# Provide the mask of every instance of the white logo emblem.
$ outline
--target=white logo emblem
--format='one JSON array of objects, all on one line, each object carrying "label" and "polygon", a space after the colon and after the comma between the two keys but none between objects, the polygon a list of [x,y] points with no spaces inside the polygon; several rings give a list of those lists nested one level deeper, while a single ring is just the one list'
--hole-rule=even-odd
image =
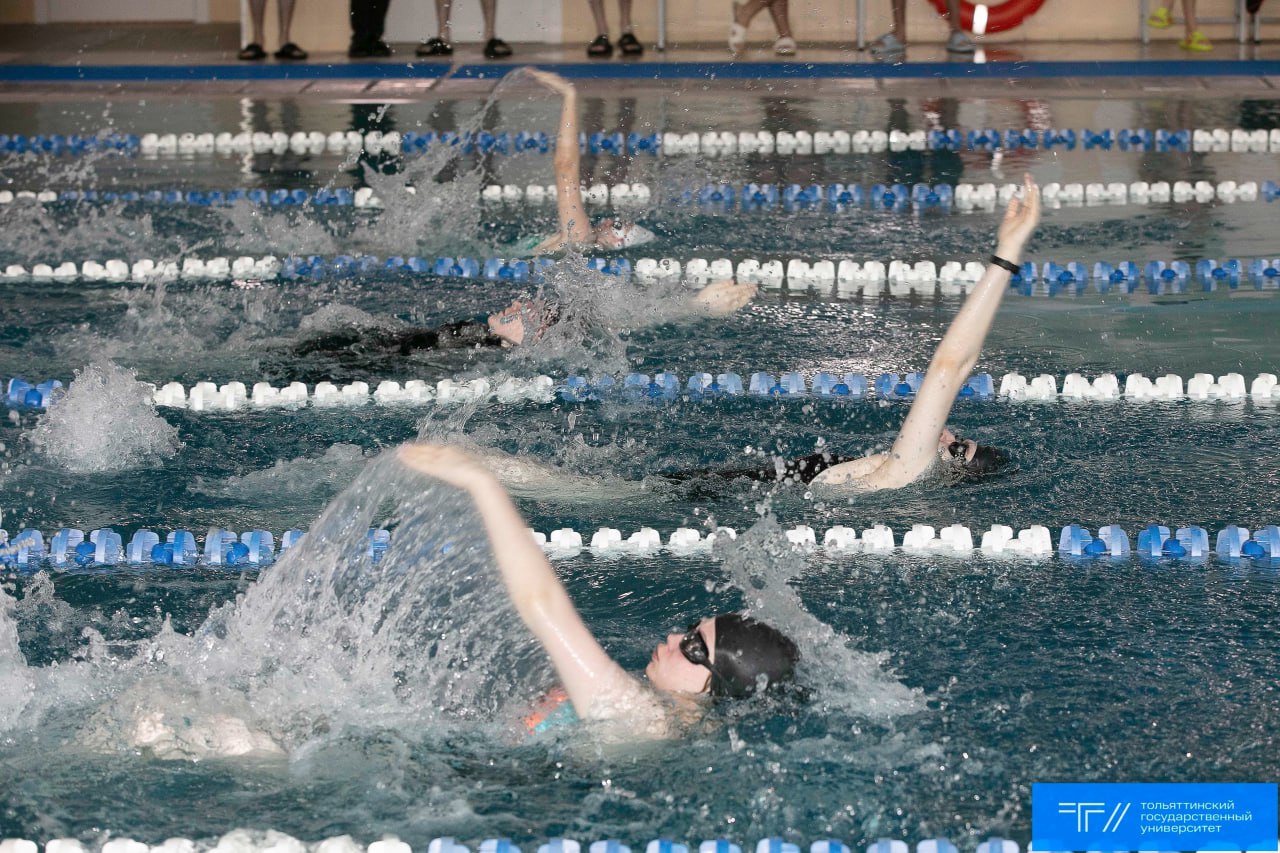
[{"label": "white logo emblem", "polygon": [[[1107,814],[1106,804],[1101,802],[1058,802],[1059,814],[1076,816],[1077,832],[1085,833],[1090,831],[1090,817]],[[1117,832],[1120,824],[1132,803],[1118,802],[1111,811],[1101,832]]]}]

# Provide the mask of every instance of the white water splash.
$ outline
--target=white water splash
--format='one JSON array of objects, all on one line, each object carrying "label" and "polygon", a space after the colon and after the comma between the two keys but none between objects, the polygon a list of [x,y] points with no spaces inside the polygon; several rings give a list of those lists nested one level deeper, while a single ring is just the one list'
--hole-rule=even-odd
[{"label": "white water splash", "polygon": [[19,647],[17,626],[13,618],[14,600],[0,588],[0,732],[7,731],[12,728],[22,715],[33,694],[34,690],[30,671]]},{"label": "white water splash", "polygon": [[92,363],[77,373],[65,395],[53,404],[41,418],[30,436],[33,446],[58,465],[78,474],[122,470],[173,456],[180,447],[177,430],[158,415],[152,398],[153,388],[137,380],[134,372],[107,362],[104,366]]}]

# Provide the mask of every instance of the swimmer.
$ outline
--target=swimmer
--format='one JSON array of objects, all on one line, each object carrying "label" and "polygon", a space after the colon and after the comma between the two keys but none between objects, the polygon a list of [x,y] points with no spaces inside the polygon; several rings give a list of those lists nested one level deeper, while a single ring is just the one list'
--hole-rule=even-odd
[{"label": "swimmer", "polygon": [[[586,626],[541,549],[528,534],[526,524],[497,478],[479,461],[453,446],[419,444],[402,446],[398,455],[404,465],[467,492],[482,519],[500,575],[515,609],[550,657],[573,713],[570,719],[611,721],[627,739],[671,737],[703,710],[708,699],[749,697],[791,680],[800,655],[796,645],[779,631],[744,614],[729,613],[697,621],[684,632],[670,634],[653,652],[641,678],[629,673],[608,656]],[[530,730],[542,725],[556,709],[541,709]]]},{"label": "swimmer", "polygon": [[853,459],[833,458],[835,464],[809,466],[816,469],[809,482],[858,491],[904,488],[940,462],[950,482],[974,481],[997,472],[1008,461],[1003,451],[958,437],[945,426],[952,404],[973,369],[1014,270],[1018,268],[1025,243],[1033,233],[1040,219],[1040,192],[1031,175],[1026,174],[1021,196],[1011,199],[997,234],[997,248],[984,274],[960,308],[934,354],[920,389],[889,452]]},{"label": "swimmer", "polygon": [[[555,305],[533,296],[514,299],[506,308],[488,315],[428,328],[353,320],[308,333],[288,348],[291,363],[281,366],[264,359],[263,368],[267,373],[296,378],[300,377],[295,359],[306,357],[327,361],[304,374],[311,382],[386,371],[409,355],[434,351],[515,347],[535,343],[561,318]],[[724,317],[751,302],[757,292],[756,285],[729,281],[710,283],[694,294],[683,296],[679,310],[691,317]],[[642,324],[633,321],[629,324],[632,329]]]},{"label": "swimmer", "polygon": [[872,491],[901,488],[915,481],[924,473],[940,465],[944,479],[951,484],[978,481],[1001,470],[1009,461],[1004,451],[956,436],[945,424],[952,405],[974,367],[1014,269],[1020,261],[1023,247],[1039,222],[1040,213],[1040,190],[1028,173],[1020,198],[1012,198],[999,229],[996,254],[947,330],[932,359],[922,385],[890,451],[857,458],[822,452],[791,460],[777,459],[772,467],[667,473],[664,478],[678,482],[709,476],[720,478],[746,478],[761,481],[810,483],[857,491]]},{"label": "swimmer", "polygon": [[617,250],[645,244],[655,240],[654,233],[635,223],[616,218],[606,218],[592,227],[582,198],[579,140],[579,124],[575,86],[560,75],[534,68],[526,68],[525,73],[562,96],[562,109],[554,157],[555,178],[560,231],[541,240],[532,246],[532,255],[551,253],[572,246]]}]

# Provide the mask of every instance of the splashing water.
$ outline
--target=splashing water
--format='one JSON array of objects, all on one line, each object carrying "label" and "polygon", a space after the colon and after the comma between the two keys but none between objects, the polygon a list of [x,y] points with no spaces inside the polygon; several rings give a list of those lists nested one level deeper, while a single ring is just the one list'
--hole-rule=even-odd
[{"label": "splashing water", "polygon": [[31,675],[19,647],[17,625],[13,618],[14,600],[0,588],[0,732],[10,730],[22,715],[34,691]]},{"label": "splashing water", "polygon": [[[215,612],[197,635],[194,652],[180,664],[189,683],[213,683],[242,688],[256,712],[274,727],[273,735],[288,748],[313,737],[318,730],[340,731],[344,726],[443,729],[458,721],[496,721],[510,702],[527,709],[533,697],[553,683],[546,658],[514,612],[496,575],[479,521],[462,494],[404,469],[392,456],[373,461],[344,493],[334,500],[303,539],[235,603]],[[369,555],[368,528],[385,527],[393,531],[390,546],[376,563]]]},{"label": "splashing water", "polygon": [[29,436],[34,447],[53,461],[72,472],[89,473],[121,470],[175,455],[180,446],[176,429],[157,414],[152,397],[152,387],[137,380],[134,372],[107,362],[104,366],[92,363],[77,373],[66,394],[48,409]]},{"label": "splashing water", "polygon": [[789,542],[772,514],[767,514],[725,548],[723,564],[731,585],[743,591],[747,612],[789,635],[801,647],[800,679],[825,711],[836,709],[862,717],[883,720],[925,709],[921,694],[901,684],[886,671],[887,654],[852,650],[846,637],[808,612],[789,582],[803,574],[806,561]]}]

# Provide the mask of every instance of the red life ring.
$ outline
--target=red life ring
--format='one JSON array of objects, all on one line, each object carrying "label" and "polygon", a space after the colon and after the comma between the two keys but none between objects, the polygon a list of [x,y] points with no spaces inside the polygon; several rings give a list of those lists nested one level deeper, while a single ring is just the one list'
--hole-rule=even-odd
[{"label": "red life ring", "polygon": [[[1046,0],[1007,0],[998,4],[989,4],[989,13],[986,33],[999,32],[1014,28],[1040,9]],[[975,8],[975,4],[967,0],[959,0],[961,19],[961,28],[972,31]],[[946,0],[930,0],[940,14],[945,14],[947,10]]]}]

